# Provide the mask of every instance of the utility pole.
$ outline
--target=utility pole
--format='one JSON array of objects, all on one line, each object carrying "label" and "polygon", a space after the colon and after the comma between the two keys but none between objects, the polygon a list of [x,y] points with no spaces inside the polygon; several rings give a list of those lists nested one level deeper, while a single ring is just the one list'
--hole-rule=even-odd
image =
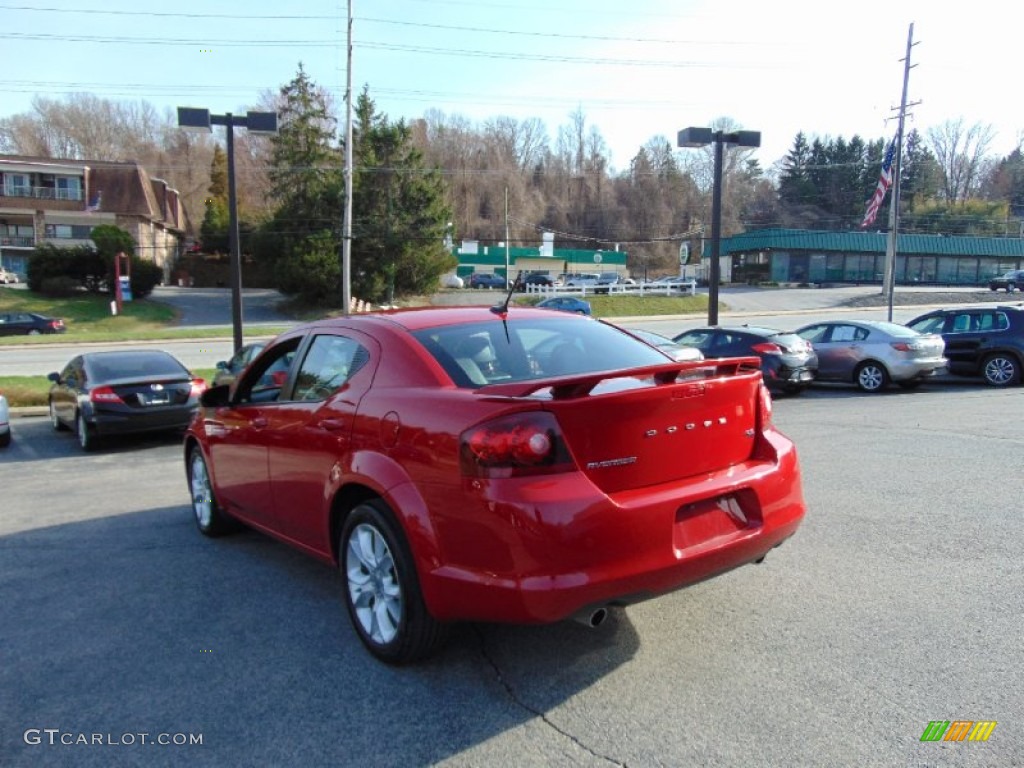
[{"label": "utility pole", "polygon": [[348,0],[347,28],[348,30],[347,45],[345,160],[344,175],[344,207],[341,274],[343,311],[346,316],[350,313],[351,297],[351,250],[352,228],[353,159],[352,94],[352,0]]},{"label": "utility pole", "polygon": [[893,318],[893,312],[895,277],[895,267],[898,237],[901,179],[902,151],[905,119],[907,104],[909,76],[911,66],[911,53],[913,45],[913,22],[909,26],[906,52],[901,102],[898,115],[898,122],[896,148],[894,159],[892,192],[890,201],[889,226],[883,284],[883,291],[886,297],[888,311],[887,316],[890,323]]}]

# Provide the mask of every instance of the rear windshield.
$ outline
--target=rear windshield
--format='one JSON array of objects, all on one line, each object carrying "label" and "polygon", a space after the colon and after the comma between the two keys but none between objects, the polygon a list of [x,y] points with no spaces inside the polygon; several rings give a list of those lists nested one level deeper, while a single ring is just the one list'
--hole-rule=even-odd
[{"label": "rear windshield", "polygon": [[100,355],[87,359],[86,366],[92,380],[97,381],[139,377],[164,376],[186,377],[188,372],[176,359],[163,353],[141,351],[120,353],[109,355]]},{"label": "rear windshield", "polygon": [[905,326],[886,322],[878,322],[873,326],[877,329],[894,337],[901,338],[907,338],[919,336],[919,332]]},{"label": "rear windshield", "polygon": [[570,316],[563,318],[521,316],[503,323],[497,316],[493,322],[439,327],[415,331],[411,334],[430,352],[459,387],[474,388],[496,383],[523,381],[575,374],[598,372],[667,363],[667,356],[643,342],[611,326],[596,321]]},{"label": "rear windshield", "polygon": [[794,347],[799,348],[804,346],[806,340],[794,333],[788,332],[778,332],[767,336],[770,340],[786,348]]}]

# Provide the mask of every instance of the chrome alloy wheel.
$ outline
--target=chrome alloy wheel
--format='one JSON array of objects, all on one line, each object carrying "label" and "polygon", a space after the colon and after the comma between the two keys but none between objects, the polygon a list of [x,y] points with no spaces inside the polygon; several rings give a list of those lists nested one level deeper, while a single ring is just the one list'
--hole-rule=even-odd
[{"label": "chrome alloy wheel", "polygon": [[1006,356],[1002,355],[995,355],[986,360],[984,367],[984,377],[988,383],[994,386],[1005,386],[1013,382],[1016,376],[1016,367],[1013,360]]},{"label": "chrome alloy wheel", "polygon": [[403,615],[403,597],[392,553],[382,532],[369,523],[362,523],[353,529],[347,542],[346,571],[350,599],[361,628],[372,641],[379,644],[388,644],[397,636]]},{"label": "chrome alloy wheel", "polygon": [[205,530],[211,527],[213,521],[214,507],[211,486],[205,462],[201,453],[198,449],[192,452],[190,471],[190,484],[193,510],[198,524],[201,530]]},{"label": "chrome alloy wheel", "polygon": [[868,392],[873,392],[877,391],[883,387],[885,383],[885,372],[878,366],[874,364],[869,364],[862,366],[857,375],[857,382],[861,389]]}]

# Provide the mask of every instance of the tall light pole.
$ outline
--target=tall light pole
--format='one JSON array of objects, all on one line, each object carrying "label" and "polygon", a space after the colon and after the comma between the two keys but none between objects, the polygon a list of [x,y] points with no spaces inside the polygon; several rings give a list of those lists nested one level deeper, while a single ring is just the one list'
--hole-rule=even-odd
[{"label": "tall light pole", "polygon": [[200,108],[178,107],[178,126],[189,130],[211,132],[213,124],[226,126],[226,148],[228,169],[229,243],[231,276],[233,341],[235,353],[243,347],[241,277],[241,261],[234,160],[234,127],[246,127],[250,133],[277,134],[277,113],[247,112],[245,116],[238,116],[228,113],[221,115],[211,115],[208,109]]},{"label": "tall light pole", "polygon": [[695,148],[714,144],[714,165],[712,199],[711,257],[709,281],[708,325],[718,325],[718,302],[721,273],[720,256],[722,184],[724,147],[727,143],[743,147],[760,147],[760,131],[744,131],[726,132],[709,128],[689,127],[678,132],[677,145],[683,148]]}]

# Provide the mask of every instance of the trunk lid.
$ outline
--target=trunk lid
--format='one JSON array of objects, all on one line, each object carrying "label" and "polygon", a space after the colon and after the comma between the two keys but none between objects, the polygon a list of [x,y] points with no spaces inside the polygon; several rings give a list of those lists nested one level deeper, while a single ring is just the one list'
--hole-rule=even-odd
[{"label": "trunk lid", "polygon": [[[534,396],[550,397],[543,407],[556,417],[566,444],[578,466],[603,492],[614,493],[704,475],[749,460],[756,440],[759,388],[761,384],[760,363],[755,357],[740,359],[679,363],[649,369],[562,377],[553,386],[550,380]],[[498,385],[480,391],[488,395],[510,390],[516,385]]]}]

